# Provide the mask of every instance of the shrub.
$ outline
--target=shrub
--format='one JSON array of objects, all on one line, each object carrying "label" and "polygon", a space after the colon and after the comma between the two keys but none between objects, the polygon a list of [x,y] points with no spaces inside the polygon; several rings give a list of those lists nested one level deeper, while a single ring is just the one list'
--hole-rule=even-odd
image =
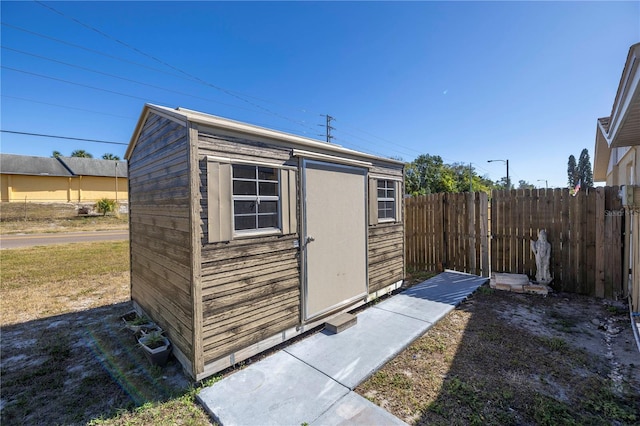
[{"label": "shrub", "polygon": [[117,202],[114,200],[106,198],[101,198],[103,199],[98,200],[96,204],[96,208],[98,212],[102,212],[105,217],[107,213],[116,211],[117,206]]}]

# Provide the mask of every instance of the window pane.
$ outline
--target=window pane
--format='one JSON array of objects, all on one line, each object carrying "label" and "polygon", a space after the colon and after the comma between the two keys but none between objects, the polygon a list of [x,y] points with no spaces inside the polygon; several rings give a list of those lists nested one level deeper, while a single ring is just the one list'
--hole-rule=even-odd
[{"label": "window pane", "polygon": [[277,183],[260,182],[259,185],[259,189],[260,195],[265,196],[277,196],[278,194],[278,187]]},{"label": "window pane", "polygon": [[261,213],[277,213],[277,209],[278,203],[277,201],[261,201],[258,207],[258,212]]},{"label": "window pane", "polygon": [[236,230],[256,229],[256,216],[252,215],[250,216],[234,216],[235,227],[235,231]]},{"label": "window pane", "polygon": [[383,189],[378,188],[378,195],[377,193],[378,198],[386,198],[386,191]]},{"label": "window pane", "polygon": [[256,179],[256,166],[233,165],[233,178]]},{"label": "window pane", "polygon": [[394,202],[392,201],[378,201],[378,218],[381,219],[395,218],[394,206]]},{"label": "window pane", "polygon": [[391,188],[392,188],[393,184],[392,181],[386,180],[378,180],[378,188],[382,189]]},{"label": "window pane", "polygon": [[274,181],[278,180],[277,176],[277,172],[275,168],[258,167],[258,179],[261,180],[270,180]]},{"label": "window pane", "polygon": [[262,214],[258,216],[258,227],[261,228],[272,228],[270,227],[277,228],[278,226],[278,218],[277,214],[270,214],[262,215]]},{"label": "window pane", "polygon": [[256,185],[255,181],[245,181],[233,180],[233,195],[256,195]]},{"label": "window pane", "polygon": [[235,215],[256,213],[255,212],[256,202],[254,201],[234,201],[234,213]]}]

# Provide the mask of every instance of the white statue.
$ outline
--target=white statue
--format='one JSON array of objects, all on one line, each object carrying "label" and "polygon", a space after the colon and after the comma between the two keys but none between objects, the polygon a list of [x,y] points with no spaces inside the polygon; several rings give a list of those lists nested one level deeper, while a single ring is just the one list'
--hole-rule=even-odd
[{"label": "white statue", "polygon": [[543,229],[538,232],[538,241],[530,241],[531,249],[535,255],[536,261],[536,281],[541,284],[546,284],[550,283],[552,279],[549,270],[549,266],[551,250],[551,246],[547,239],[546,230]]}]

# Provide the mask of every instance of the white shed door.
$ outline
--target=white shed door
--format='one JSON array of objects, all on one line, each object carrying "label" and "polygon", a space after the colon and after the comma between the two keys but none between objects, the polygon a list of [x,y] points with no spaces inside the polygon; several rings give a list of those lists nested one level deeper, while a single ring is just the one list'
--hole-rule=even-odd
[{"label": "white shed door", "polygon": [[366,169],[308,160],[303,160],[303,205],[304,223],[302,237],[304,268],[304,304],[303,309],[305,321],[345,306],[365,296],[367,292],[367,276]]}]

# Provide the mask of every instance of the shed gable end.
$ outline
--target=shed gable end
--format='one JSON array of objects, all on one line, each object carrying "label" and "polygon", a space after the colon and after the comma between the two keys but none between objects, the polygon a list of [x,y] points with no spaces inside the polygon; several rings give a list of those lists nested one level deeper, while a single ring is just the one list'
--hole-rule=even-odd
[{"label": "shed gable end", "polygon": [[182,361],[191,366],[193,362],[193,300],[191,282],[189,163],[189,143],[188,130],[185,126],[167,118],[150,112],[140,126],[137,138],[128,153],[130,213],[131,280],[131,296],[134,302],[167,332],[168,336],[183,357]]}]

